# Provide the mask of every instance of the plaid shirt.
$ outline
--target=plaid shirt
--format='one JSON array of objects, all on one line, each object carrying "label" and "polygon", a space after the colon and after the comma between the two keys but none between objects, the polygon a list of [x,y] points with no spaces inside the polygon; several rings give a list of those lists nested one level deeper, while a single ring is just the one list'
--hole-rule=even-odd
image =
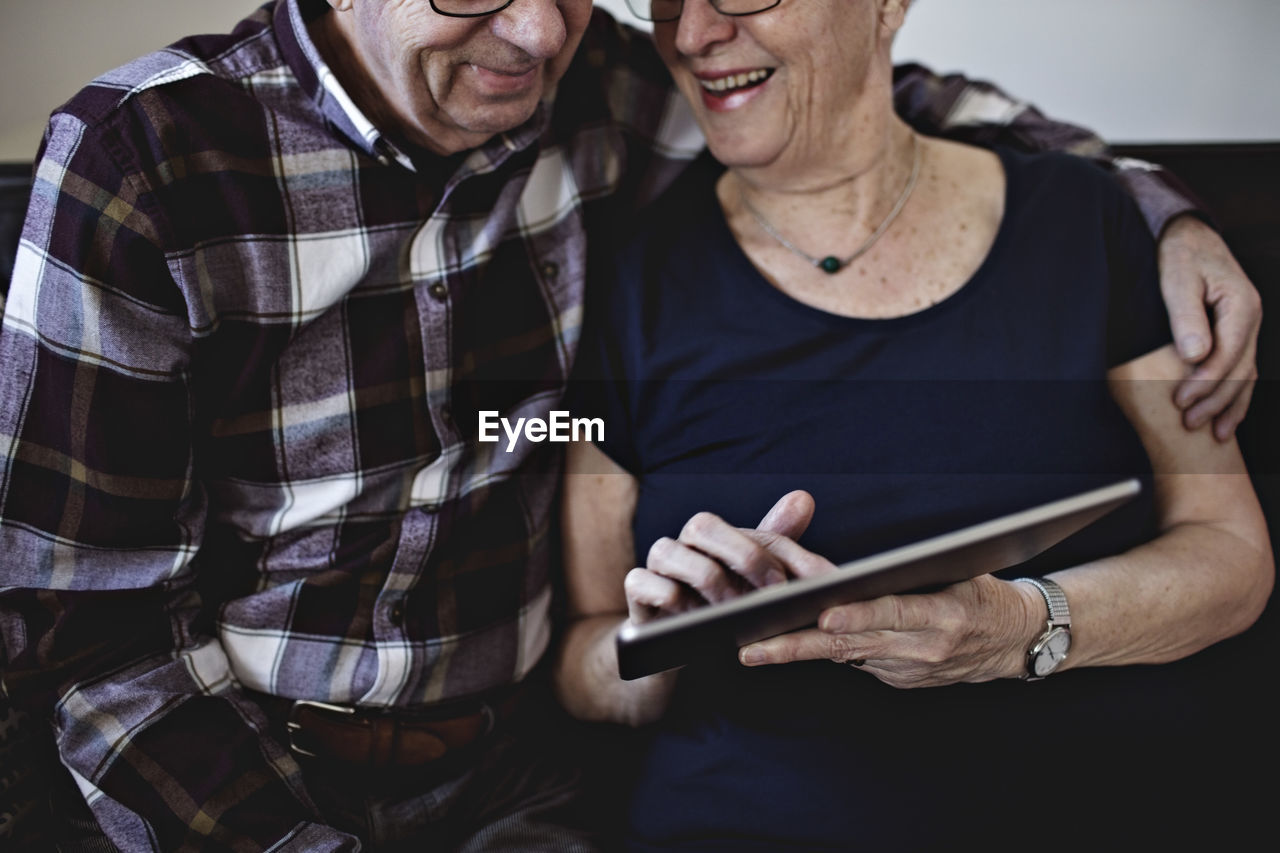
[{"label": "plaid shirt", "polygon": [[[326,10],[318,0],[280,0],[257,11],[228,36],[192,38],[101,77],[51,117],[0,331],[0,613],[9,687],[29,704],[50,709],[62,755],[104,828],[122,849],[341,849],[354,842],[319,822],[294,761],[243,688],[289,697],[380,706],[411,705],[467,696],[522,679],[544,654],[553,629],[554,501],[561,455],[551,442],[479,443],[478,412],[545,418],[560,405],[579,334],[588,230],[623,227],[625,213],[655,196],[703,144],[646,38],[597,13],[557,96],[524,125],[454,159],[400,151],[358,111],[308,40],[305,20]],[[912,68],[898,80],[900,100],[922,130],[1103,153],[1101,143],[982,86]],[[1187,205],[1138,169],[1148,208],[1164,216]]]}]

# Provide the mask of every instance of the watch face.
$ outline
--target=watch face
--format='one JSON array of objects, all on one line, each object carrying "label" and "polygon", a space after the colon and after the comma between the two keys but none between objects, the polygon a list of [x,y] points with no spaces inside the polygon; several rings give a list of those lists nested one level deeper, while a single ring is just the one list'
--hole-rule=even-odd
[{"label": "watch face", "polygon": [[1063,628],[1055,628],[1045,639],[1036,653],[1034,660],[1034,667],[1036,676],[1045,676],[1057,668],[1065,658],[1069,650],[1071,641],[1070,633]]}]

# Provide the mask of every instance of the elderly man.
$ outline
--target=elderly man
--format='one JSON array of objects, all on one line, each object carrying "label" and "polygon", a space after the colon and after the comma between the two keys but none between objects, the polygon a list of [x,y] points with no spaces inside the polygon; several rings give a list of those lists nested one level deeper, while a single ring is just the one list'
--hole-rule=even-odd
[{"label": "elderly man", "polygon": [[[547,419],[560,403],[578,340],[588,235],[626,226],[625,214],[657,194],[703,145],[646,38],[574,0],[273,0],[225,36],[197,36],[102,76],[51,117],[0,334],[0,614],[11,693],[51,716],[62,759],[106,837],[123,850],[384,848],[585,850],[598,843],[568,816],[575,785],[552,736],[557,722],[539,667],[556,627],[554,507],[562,447],[550,441],[480,442],[481,414]],[[1121,169],[1165,244],[1172,311],[1188,357],[1203,360],[1182,401],[1189,421],[1231,431],[1247,407],[1253,351],[1258,299],[1220,242],[1157,170]],[[988,88],[907,68],[898,83],[902,109],[923,129],[1102,154],[1096,139],[1016,106]],[[1212,342],[1201,301],[1214,305],[1219,341]]]}]

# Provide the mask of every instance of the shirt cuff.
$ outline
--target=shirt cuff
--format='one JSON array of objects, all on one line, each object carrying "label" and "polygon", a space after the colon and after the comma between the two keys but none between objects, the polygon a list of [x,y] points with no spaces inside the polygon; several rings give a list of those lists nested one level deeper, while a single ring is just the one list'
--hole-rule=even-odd
[{"label": "shirt cuff", "polygon": [[1113,162],[1118,178],[1136,201],[1152,234],[1159,240],[1172,220],[1184,214],[1195,215],[1217,230],[1216,225],[1202,201],[1176,176],[1156,164],[1132,158],[1117,158]]}]

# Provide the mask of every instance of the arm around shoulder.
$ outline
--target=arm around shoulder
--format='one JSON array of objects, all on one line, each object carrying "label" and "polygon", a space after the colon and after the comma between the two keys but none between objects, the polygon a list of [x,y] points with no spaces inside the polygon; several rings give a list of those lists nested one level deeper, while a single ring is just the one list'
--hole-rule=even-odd
[{"label": "arm around shoulder", "polygon": [[1225,441],[1242,421],[1250,403],[1256,373],[1255,356],[1261,316],[1260,296],[1220,237],[1202,218],[1202,204],[1182,180],[1155,162],[1116,156],[1098,135],[1083,127],[1048,117],[1028,103],[1011,96],[993,84],[955,74],[939,75],[916,63],[895,67],[895,106],[902,117],[920,131],[983,146],[1002,145],[1029,151],[1060,151],[1087,157],[1108,169],[1138,204],[1150,233],[1159,240],[1161,255],[1161,286],[1182,358],[1198,368],[1181,383],[1177,401],[1189,430],[1213,419],[1216,437]]}]

